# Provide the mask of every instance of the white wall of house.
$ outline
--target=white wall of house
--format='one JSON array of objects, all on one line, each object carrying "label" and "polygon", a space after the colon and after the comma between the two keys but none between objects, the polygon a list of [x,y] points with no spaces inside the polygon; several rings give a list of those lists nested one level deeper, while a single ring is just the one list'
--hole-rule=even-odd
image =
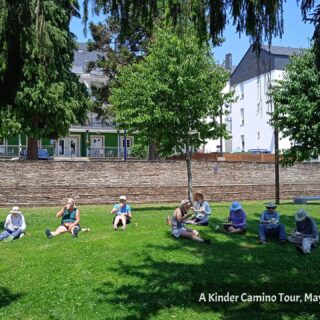
[{"label": "white wall of house", "polygon": [[[215,152],[220,152],[221,139],[216,139],[214,140],[208,140],[206,144],[199,149],[206,153]],[[225,123],[227,123],[227,128],[231,133],[231,128],[229,119],[231,119],[231,114],[227,116],[223,116],[222,122]],[[222,148],[223,152],[228,151],[226,152],[230,152],[230,150],[226,149],[226,143],[225,139],[222,139]],[[222,92],[225,93],[231,92],[230,91],[230,83],[228,82],[224,88]],[[220,118],[217,118],[216,121],[219,122],[220,122]]]},{"label": "white wall of house", "polygon": [[[269,125],[270,116],[268,113],[273,111],[273,104],[270,102],[267,94],[270,83],[272,83],[277,79],[282,79],[284,70],[275,70],[269,73],[263,74],[258,77],[250,79],[236,85],[235,88],[235,94],[238,98],[237,102],[232,104],[231,110],[232,128],[232,151],[235,152],[247,151],[250,149],[266,149],[274,153],[274,143],[273,128]],[[291,145],[287,139],[280,139],[278,148],[283,149],[287,148]]]}]

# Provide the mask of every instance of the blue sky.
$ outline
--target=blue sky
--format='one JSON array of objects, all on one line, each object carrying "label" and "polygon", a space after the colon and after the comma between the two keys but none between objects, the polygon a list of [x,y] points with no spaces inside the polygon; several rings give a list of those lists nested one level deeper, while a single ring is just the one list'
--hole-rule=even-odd
[{"label": "blue sky", "polygon": [[[274,45],[290,47],[303,48],[309,47],[314,28],[308,23],[306,24],[302,22],[301,11],[294,0],[288,0],[284,6],[284,32],[282,39],[278,38],[274,38],[272,44]],[[232,53],[233,61],[233,65],[237,65],[245,54],[250,45],[249,38],[242,34],[240,38],[232,25],[228,25],[224,33],[224,37],[226,40],[220,47],[214,48],[214,55],[217,62],[222,63],[226,54],[228,53]],[[72,18],[70,29],[77,37],[78,41],[83,42],[87,41],[90,37],[90,35],[86,38],[84,37],[83,30],[83,25],[80,19]],[[90,19],[96,22],[104,19],[100,16],[95,16]]]}]

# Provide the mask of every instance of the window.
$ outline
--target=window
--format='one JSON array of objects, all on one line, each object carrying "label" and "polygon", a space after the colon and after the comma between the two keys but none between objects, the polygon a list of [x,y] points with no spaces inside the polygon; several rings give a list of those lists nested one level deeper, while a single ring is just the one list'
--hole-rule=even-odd
[{"label": "window", "polygon": [[241,108],[240,111],[240,126],[244,126],[244,108]]},{"label": "window", "polygon": [[[127,137],[126,140],[126,146],[127,148],[131,148],[132,146],[132,139],[133,141],[132,137]],[[122,146],[124,149],[125,145],[125,140],[122,136]]]},{"label": "window", "polygon": [[241,147],[243,153],[245,150],[245,136],[243,135],[241,135]]},{"label": "window", "polygon": [[241,99],[244,99],[244,83],[240,83],[240,87]]}]

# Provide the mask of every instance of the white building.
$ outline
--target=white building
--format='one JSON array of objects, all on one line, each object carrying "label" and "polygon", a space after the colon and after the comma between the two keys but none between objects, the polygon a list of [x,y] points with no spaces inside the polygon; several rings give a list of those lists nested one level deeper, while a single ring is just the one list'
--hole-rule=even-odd
[{"label": "white building", "polygon": [[[234,90],[238,100],[230,106],[230,114],[224,120],[232,136],[231,140],[224,142],[224,151],[229,152],[245,152],[254,149],[258,149],[262,151],[274,153],[274,128],[269,124],[270,118],[270,114],[273,110],[273,104],[270,100],[268,93],[271,84],[276,80],[282,79],[285,67],[290,61],[290,55],[301,53],[303,49],[273,46],[262,46],[259,57],[253,50],[252,45],[246,53],[238,65],[231,74],[230,81],[226,86],[225,90]],[[279,145],[279,149],[286,149],[290,147],[289,139],[281,139],[280,135]],[[210,141],[206,147],[206,152],[212,152],[217,151],[215,147],[218,141]]]},{"label": "white building", "polygon": [[[268,93],[271,84],[276,80],[282,79],[285,67],[290,61],[289,57],[294,54],[302,53],[302,49],[273,46],[262,46],[259,57],[250,47],[232,74],[230,80],[230,85],[235,91],[238,101],[231,106],[231,122],[232,142],[229,151],[247,151],[251,149],[264,149],[270,152],[274,152],[274,132],[273,127],[269,124],[270,118],[270,112],[273,112],[273,104],[270,100]],[[289,141],[280,137],[279,146],[280,149],[285,149],[290,147]]]}]

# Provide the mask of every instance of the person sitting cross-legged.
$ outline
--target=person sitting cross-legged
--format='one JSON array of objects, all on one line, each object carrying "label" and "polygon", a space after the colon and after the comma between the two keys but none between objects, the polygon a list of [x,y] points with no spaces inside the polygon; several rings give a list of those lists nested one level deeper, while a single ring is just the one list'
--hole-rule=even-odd
[{"label": "person sitting cross-legged", "polygon": [[311,252],[311,248],[316,246],[316,245],[319,240],[319,236],[317,226],[313,218],[309,216],[307,212],[303,209],[299,209],[296,213],[295,217],[296,223],[296,230],[288,237],[288,241],[296,244],[296,249],[303,254],[307,254]]},{"label": "person sitting cross-legged", "polygon": [[227,219],[228,222],[224,224],[224,228],[225,232],[230,233],[237,233],[241,234],[246,232],[246,214],[242,207],[240,203],[236,201],[233,201],[230,207],[229,217]]},{"label": "person sitting cross-legged", "polygon": [[49,228],[45,230],[45,235],[49,238],[51,238],[58,235],[64,233],[69,232],[71,233],[73,237],[77,237],[78,233],[80,230],[80,224],[79,226],[80,218],[80,212],[75,206],[74,200],[70,197],[67,201],[67,203],[61,210],[56,213],[56,217],[61,219],[61,223],[60,225],[55,231],[51,232]]},{"label": "person sitting cross-legged", "polygon": [[190,208],[195,211],[196,215],[192,218],[190,219],[185,222],[186,224],[190,224],[202,226],[207,226],[208,224],[209,217],[211,214],[211,209],[209,204],[207,200],[205,202],[203,194],[200,192],[196,192],[194,195],[193,200],[195,201],[193,207]]},{"label": "person sitting cross-legged", "polygon": [[9,242],[14,241],[12,240],[17,239],[21,238],[24,234],[26,227],[25,219],[22,213],[17,206],[14,206],[7,217],[5,222],[4,225],[4,230],[0,235],[0,241]]},{"label": "person sitting cross-legged", "polygon": [[115,204],[114,208],[112,209],[111,214],[115,214],[116,215],[113,221],[113,224],[114,230],[118,230],[118,226],[122,225],[122,230],[125,230],[128,223],[130,223],[130,219],[132,218],[131,211],[131,207],[126,202],[126,196],[122,195],[119,199],[119,203]]},{"label": "person sitting cross-legged", "polygon": [[265,244],[266,242],[266,238],[272,236],[276,236],[279,240],[279,244],[283,244],[286,242],[286,238],[285,227],[283,224],[280,224],[280,219],[279,214],[276,210],[275,212],[276,206],[274,203],[268,203],[266,206],[267,211],[266,209],[262,214],[260,220],[259,231],[259,235],[260,243]]}]

